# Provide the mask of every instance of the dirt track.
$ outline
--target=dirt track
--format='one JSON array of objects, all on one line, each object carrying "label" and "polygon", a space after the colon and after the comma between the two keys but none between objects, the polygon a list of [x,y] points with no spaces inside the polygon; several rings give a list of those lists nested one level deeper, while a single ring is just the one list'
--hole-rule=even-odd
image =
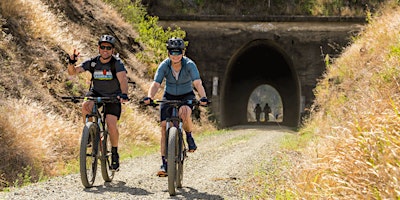
[{"label": "dirt track", "polygon": [[190,153],[184,167],[184,173],[183,188],[177,191],[177,196],[170,197],[167,190],[167,178],[160,178],[155,175],[160,165],[160,159],[158,154],[122,161],[120,170],[111,183],[104,183],[100,175],[96,178],[95,187],[86,189],[81,185],[79,174],[75,174],[62,177],[54,178],[50,180],[25,187],[11,190],[11,192],[0,192],[0,199],[171,199],[246,199],[241,192],[239,186],[246,177],[254,172],[254,167],[258,163],[263,162],[267,162],[271,159],[271,155],[277,150],[277,141],[285,135],[295,132],[286,127],[270,126],[265,126],[261,127],[237,127],[225,133],[213,136],[196,139],[198,150],[194,153]]}]

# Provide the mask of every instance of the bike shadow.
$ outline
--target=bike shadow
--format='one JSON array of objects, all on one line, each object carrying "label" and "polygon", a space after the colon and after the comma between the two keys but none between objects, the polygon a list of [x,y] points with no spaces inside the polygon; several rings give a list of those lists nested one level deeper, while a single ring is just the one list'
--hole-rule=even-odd
[{"label": "bike shadow", "polygon": [[142,196],[153,194],[153,193],[147,191],[141,188],[134,188],[126,186],[126,182],[120,181],[115,181],[111,182],[106,182],[102,185],[94,186],[91,188],[85,188],[84,191],[86,192],[97,193],[101,194],[107,192],[116,192],[121,193],[121,192],[130,194],[131,195],[144,195]]},{"label": "bike shadow", "polygon": [[[191,187],[182,187],[184,188],[177,189],[177,195],[175,196],[170,196],[169,200],[170,199],[182,199],[182,197],[185,199],[199,199],[216,200],[222,200],[224,199],[222,196],[213,194],[209,194],[205,192],[199,192],[198,190]],[[168,192],[167,190],[166,192]]]}]

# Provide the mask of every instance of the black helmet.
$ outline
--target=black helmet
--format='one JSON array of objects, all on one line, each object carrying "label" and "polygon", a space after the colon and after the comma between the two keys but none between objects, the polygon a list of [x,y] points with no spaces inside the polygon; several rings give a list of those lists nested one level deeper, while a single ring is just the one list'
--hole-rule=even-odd
[{"label": "black helmet", "polygon": [[173,49],[177,49],[184,50],[185,49],[185,45],[183,39],[174,37],[168,40],[166,44],[167,44],[167,49],[169,50]]},{"label": "black helmet", "polygon": [[105,42],[110,43],[114,48],[115,44],[115,38],[113,36],[109,35],[103,35],[99,40],[98,45],[99,45],[103,42]]}]

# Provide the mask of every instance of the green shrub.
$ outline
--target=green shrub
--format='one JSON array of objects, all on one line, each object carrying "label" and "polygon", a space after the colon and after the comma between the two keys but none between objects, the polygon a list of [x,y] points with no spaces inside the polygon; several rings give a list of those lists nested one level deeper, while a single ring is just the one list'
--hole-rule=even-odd
[{"label": "green shrub", "polygon": [[[167,54],[165,42],[169,39],[167,38],[176,37],[185,38],[186,32],[180,29],[180,27],[175,27],[173,28],[169,27],[165,29],[157,24],[159,18],[156,16],[152,16],[148,15],[146,10],[144,6],[137,0],[104,0],[105,2],[113,5],[116,9],[120,11],[125,20],[131,24],[133,28],[137,30],[139,34],[139,38],[135,39],[139,42],[145,45],[145,51],[139,53],[137,57],[142,61],[146,63],[155,63],[157,64],[167,57]],[[155,70],[154,69],[150,69],[150,72]]]}]

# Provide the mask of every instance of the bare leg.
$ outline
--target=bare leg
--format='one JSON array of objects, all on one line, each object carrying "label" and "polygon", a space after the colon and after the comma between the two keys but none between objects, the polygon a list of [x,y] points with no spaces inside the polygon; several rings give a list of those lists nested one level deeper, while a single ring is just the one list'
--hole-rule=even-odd
[{"label": "bare leg", "polygon": [[94,102],[92,101],[84,101],[82,104],[82,111],[83,121],[84,125],[86,122],[86,115],[92,112],[92,109],[94,105]]},{"label": "bare leg", "polygon": [[183,122],[183,128],[185,131],[186,132],[192,132],[193,128],[193,124],[191,116],[192,112],[192,111],[189,106],[181,106],[179,110],[179,115]]},{"label": "bare leg", "polygon": [[108,128],[108,130],[110,134],[110,138],[112,147],[118,147],[119,137],[119,132],[117,128],[117,123],[118,119],[117,116],[111,115],[109,113],[106,117],[106,121]]},{"label": "bare leg", "polygon": [[166,121],[162,121],[161,124],[161,142],[160,140],[161,144],[160,142],[161,145],[160,146],[161,156],[166,156],[165,153],[166,148],[165,144],[166,138]]}]

